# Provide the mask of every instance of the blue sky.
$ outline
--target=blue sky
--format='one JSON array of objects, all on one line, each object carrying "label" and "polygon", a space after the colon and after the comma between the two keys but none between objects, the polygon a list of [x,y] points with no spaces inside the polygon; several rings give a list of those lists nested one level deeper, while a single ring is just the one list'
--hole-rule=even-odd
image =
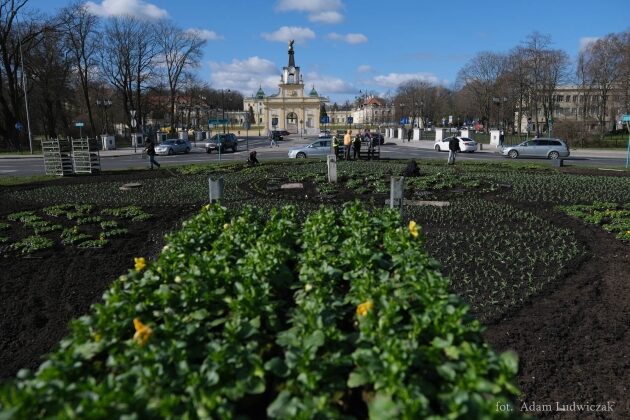
[{"label": "blue sky", "polygon": [[[534,31],[551,35],[555,48],[563,49],[572,59],[576,56],[582,43],[589,39],[630,29],[630,6],[627,0],[573,1],[564,0],[440,1],[408,0],[379,1],[373,0],[176,0],[93,0],[87,4],[94,12],[105,17],[122,13],[129,13],[149,19],[169,18],[183,29],[198,29],[208,40],[201,67],[197,70],[199,77],[216,89],[226,88],[238,90],[247,96],[254,94],[260,83],[267,94],[276,93],[281,69],[287,62],[287,39],[295,39],[295,59],[302,72],[308,91],[313,83],[320,94],[339,102],[355,99],[360,90],[381,94],[394,93],[398,84],[413,77],[447,85],[454,83],[458,71],[479,51],[504,52],[520,44]],[[29,8],[51,13],[68,4],[67,0],[30,0]]]}]

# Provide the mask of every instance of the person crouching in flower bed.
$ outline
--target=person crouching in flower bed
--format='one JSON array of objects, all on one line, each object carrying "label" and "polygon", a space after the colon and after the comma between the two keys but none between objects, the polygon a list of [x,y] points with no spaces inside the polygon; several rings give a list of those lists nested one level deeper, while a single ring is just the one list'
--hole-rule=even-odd
[{"label": "person crouching in flower bed", "polygon": [[257,153],[256,151],[252,151],[249,155],[247,162],[248,167],[249,166],[253,166],[259,164],[259,162],[257,158]]}]

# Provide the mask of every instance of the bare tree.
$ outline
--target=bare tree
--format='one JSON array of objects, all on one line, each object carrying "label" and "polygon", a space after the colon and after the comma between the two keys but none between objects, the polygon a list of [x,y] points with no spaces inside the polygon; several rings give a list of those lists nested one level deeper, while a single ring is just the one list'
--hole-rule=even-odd
[{"label": "bare tree", "polygon": [[521,134],[521,123],[523,118],[524,110],[528,109],[529,94],[531,87],[529,84],[528,73],[527,54],[523,47],[520,46],[515,48],[509,53],[507,61],[507,79],[514,102],[516,133]]},{"label": "bare tree", "polygon": [[555,92],[559,84],[567,80],[569,60],[567,55],[564,51],[551,49],[551,36],[535,32],[528,36],[522,51],[526,57],[529,92],[530,115],[536,120],[536,132],[540,132],[540,116],[541,112],[546,124],[551,124],[556,104]]},{"label": "bare tree", "polygon": [[90,98],[90,86],[94,76],[93,68],[97,65],[96,58],[98,44],[98,30],[99,22],[98,18],[89,12],[84,4],[79,1],[75,2],[64,8],[59,13],[66,41],[66,47],[69,54],[72,59],[79,82],[89,119],[92,137],[96,134],[96,130]]},{"label": "bare tree", "polygon": [[35,46],[28,54],[26,61],[32,81],[33,90],[30,94],[33,99],[33,115],[41,114],[42,128],[48,137],[57,137],[61,131],[67,133],[70,129],[70,122],[64,105],[72,104],[73,87],[70,81],[72,69],[71,63],[67,55],[59,53],[63,50],[63,34],[52,25],[42,32],[42,41]]},{"label": "bare tree", "polygon": [[630,29],[621,34],[622,48],[621,78],[622,100],[623,112],[630,115]]},{"label": "bare tree", "polygon": [[101,68],[106,79],[114,86],[121,96],[125,118],[130,122],[132,118],[130,111],[136,110],[135,118],[142,120],[143,110],[142,95],[154,75],[153,66],[157,56],[157,46],[155,39],[154,26],[130,16],[112,18],[106,28],[103,38],[103,43],[100,50]]},{"label": "bare tree", "polygon": [[425,116],[429,113],[433,113],[432,110],[436,105],[434,95],[435,86],[425,80],[414,79],[401,84],[398,88],[396,94],[396,102],[405,104],[406,113],[412,117],[411,123],[413,127],[418,120],[419,126],[424,127],[426,126]]},{"label": "bare tree", "polygon": [[576,66],[576,79],[579,89],[579,93],[577,101],[578,110],[582,120],[582,129],[581,140],[583,141],[586,134],[590,130],[591,120],[591,100],[594,87],[589,68],[588,62],[589,58],[586,49],[582,49],[578,55]]},{"label": "bare tree", "polygon": [[[588,45],[583,54],[584,58],[585,72],[589,75],[595,95],[595,103],[597,111],[597,117],[600,128],[600,139],[603,139],[606,129],[606,118],[610,94],[615,85],[620,86],[624,77],[627,78],[623,73],[623,38],[618,34],[610,34]],[[610,119],[614,121],[614,114],[612,111]]]},{"label": "bare tree", "polygon": [[[26,108],[25,110],[23,82],[28,78],[24,77],[21,57],[21,53],[27,54],[39,41],[42,26],[38,24],[29,16],[21,12],[28,0],[1,0],[0,5],[0,113],[2,117],[0,121],[0,135],[5,141],[8,147],[12,149],[19,148],[19,131],[16,124],[25,120]],[[18,13],[21,17],[18,22]]]},{"label": "bare tree", "polygon": [[484,123],[484,127],[487,127],[490,120],[492,104],[492,98],[496,95],[497,89],[497,82],[499,78],[506,70],[506,66],[507,60],[505,55],[491,52],[481,52],[468,62],[466,66],[459,71],[457,79],[457,84],[462,87],[466,86],[477,102],[479,107],[479,119]]},{"label": "bare tree", "polygon": [[206,42],[199,35],[194,32],[187,32],[183,31],[170,22],[160,22],[156,29],[157,41],[160,48],[160,54],[164,66],[169,89],[171,121],[171,128],[175,129],[175,105],[179,84],[181,80],[183,72],[188,68],[197,66],[201,56],[201,49]]}]

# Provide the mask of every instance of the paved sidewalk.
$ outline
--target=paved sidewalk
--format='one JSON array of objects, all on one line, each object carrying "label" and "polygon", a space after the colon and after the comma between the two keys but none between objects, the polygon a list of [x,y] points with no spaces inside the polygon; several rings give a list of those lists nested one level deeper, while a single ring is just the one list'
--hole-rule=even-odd
[{"label": "paved sidewalk", "polygon": [[[280,150],[288,151],[289,148],[296,147],[311,143],[318,138],[314,136],[308,137],[288,137],[278,142],[278,147],[269,148],[270,141],[264,138],[262,145],[260,139],[257,140],[257,145],[252,145],[253,140],[250,139],[250,150],[264,151],[265,150]],[[143,148],[139,147],[135,149],[132,147],[123,147],[112,150],[99,150],[100,157],[108,157],[127,156],[136,154],[141,155]],[[15,159],[38,158],[44,158],[40,152],[35,154],[0,154],[0,159]],[[205,153],[204,145],[206,141],[199,141],[196,146],[191,142],[192,148],[191,153]],[[239,151],[245,151],[247,140],[244,138],[239,138]]]},{"label": "paved sidewalk", "polygon": [[[612,149],[598,149],[586,148],[582,149],[578,148],[570,148],[570,157],[596,157],[619,158],[625,158],[627,155],[627,150]],[[410,142],[395,138],[386,138],[384,142],[396,144],[398,146],[427,149],[433,149],[435,145],[434,140],[413,140]],[[478,150],[474,153],[489,153],[487,154],[499,153],[499,148],[485,144],[481,144],[482,150]]]},{"label": "paved sidewalk", "polygon": [[[259,151],[274,150],[288,151],[289,148],[302,146],[317,140],[315,136],[304,137],[290,136],[278,142],[278,147],[270,148],[268,140],[264,139],[262,143],[260,139],[255,140],[258,144],[254,146],[250,142],[250,149]],[[627,154],[627,150],[614,149],[594,149],[588,148],[584,149],[574,148],[570,148],[571,157],[592,157],[615,158],[626,158]],[[398,146],[405,147],[427,149],[434,149],[434,140],[413,140],[410,142],[395,138],[386,138],[385,143]],[[108,157],[125,156],[137,154],[141,154],[143,148],[139,148],[134,152],[134,147],[126,147],[113,150],[99,151],[100,157]],[[0,154],[0,159],[42,158],[41,153],[32,155],[28,154],[24,155]],[[498,148],[486,144],[482,144],[482,148],[475,153],[484,153],[491,154],[498,153]],[[197,142],[197,146],[193,148],[192,153],[205,153],[204,142]],[[246,142],[245,138],[239,138],[239,151],[245,151]]]}]

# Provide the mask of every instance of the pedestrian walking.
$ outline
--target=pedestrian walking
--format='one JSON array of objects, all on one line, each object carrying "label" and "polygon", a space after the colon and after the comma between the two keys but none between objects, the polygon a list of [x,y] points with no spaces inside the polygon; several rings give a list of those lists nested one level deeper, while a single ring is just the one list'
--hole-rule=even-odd
[{"label": "pedestrian walking", "polygon": [[344,136],[344,157],[346,161],[350,160],[350,156],[352,143],[352,132],[351,130],[347,130],[346,134]]},{"label": "pedestrian walking", "polygon": [[449,152],[448,159],[447,163],[450,165],[454,165],[455,163],[455,159],[456,153],[460,151],[459,143],[459,139],[456,137],[452,137],[449,141]]},{"label": "pedestrian walking", "polygon": [[275,134],[276,133],[272,132],[270,138],[270,147],[275,147],[273,146],[279,147],[275,139]]},{"label": "pedestrian walking", "polygon": [[380,157],[380,139],[378,135],[374,135],[371,139],[372,157],[372,159],[376,159],[376,153],[378,147],[379,149],[379,159]]},{"label": "pedestrian walking", "polygon": [[145,151],[148,156],[149,156],[150,162],[150,169],[153,170],[153,166],[155,165],[159,170],[160,166],[160,165],[155,159],[156,152],[155,151],[155,146],[154,141],[150,138],[148,138],[145,147]]},{"label": "pedestrian walking", "polygon": [[408,142],[411,142],[413,131],[413,129],[409,129],[407,132],[407,138]]},{"label": "pedestrian walking", "polygon": [[499,141],[499,145],[501,148],[504,144],[504,138],[505,140],[504,132],[502,131],[500,132]]},{"label": "pedestrian walking", "polygon": [[360,155],[361,143],[361,136],[358,132],[354,139],[353,144],[354,155],[354,159],[359,159]]},{"label": "pedestrian walking", "polygon": [[335,134],[332,139],[332,144],[334,153],[337,158],[339,157],[339,141],[337,135]]}]

